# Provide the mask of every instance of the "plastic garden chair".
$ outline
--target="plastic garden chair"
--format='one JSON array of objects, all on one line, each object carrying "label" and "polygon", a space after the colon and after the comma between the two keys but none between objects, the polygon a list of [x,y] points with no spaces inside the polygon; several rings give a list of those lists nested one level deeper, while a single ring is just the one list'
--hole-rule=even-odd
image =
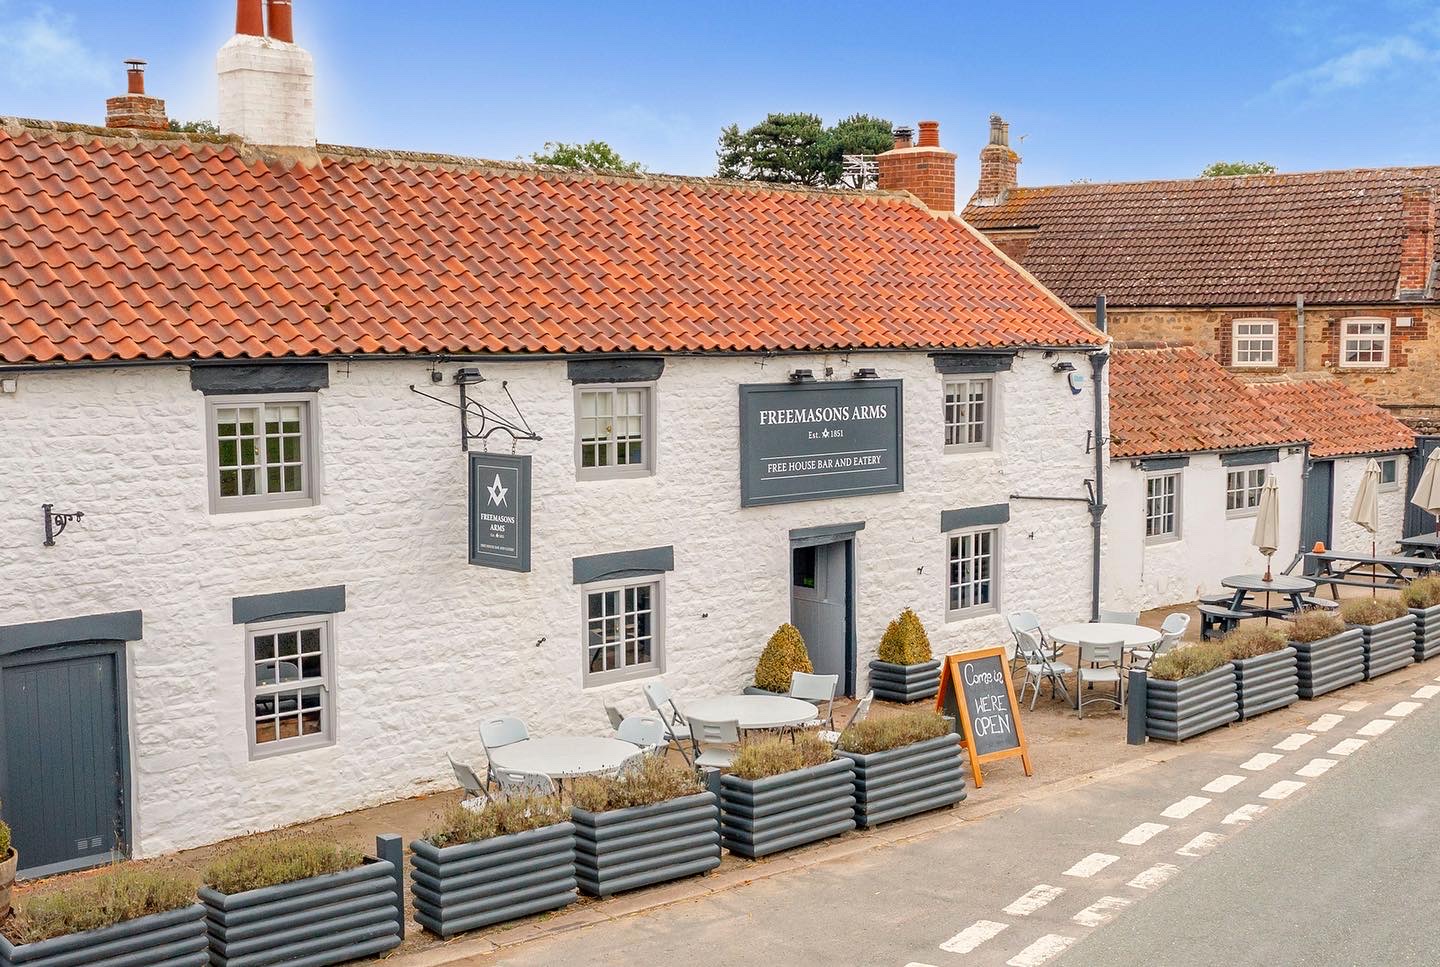
[{"label": "plastic garden chair", "polygon": [[1131,653],[1132,666],[1143,670],[1148,668],[1153,659],[1174,649],[1183,639],[1191,620],[1189,614],[1177,612],[1167,616],[1161,625],[1162,638],[1153,651],[1148,649],[1137,649]]},{"label": "plastic garden chair", "polygon": [[840,676],[834,674],[820,675],[796,671],[792,673],[790,688],[790,697],[815,703],[824,703],[826,707],[824,716],[806,723],[804,727],[824,725],[834,730],[834,700]]},{"label": "plastic garden chair", "polygon": [[612,729],[618,730],[625,717],[616,706],[606,703],[604,707]]},{"label": "plastic garden chair", "polygon": [[663,755],[669,743],[664,723],[655,718],[644,716],[631,716],[624,719],[617,730],[617,738],[638,746],[649,755]]},{"label": "plastic garden chair", "polygon": [[1018,699],[1022,704],[1027,687],[1033,689],[1030,709],[1034,710],[1043,681],[1049,680],[1052,685],[1052,695],[1063,696],[1068,703],[1069,696],[1064,677],[1074,670],[1067,664],[1053,660],[1042,645],[1037,631],[1020,630],[1016,633],[1017,655],[1023,663],[1024,677]]},{"label": "plastic garden chair", "polygon": [[[523,720],[511,717],[501,717],[482,722],[480,728],[480,738],[488,759],[492,750],[501,748],[529,739],[528,730]],[[494,768],[487,763],[487,782],[494,782],[496,778]]]},{"label": "plastic garden chair", "polygon": [[[1124,679],[1121,666],[1123,659],[1123,639],[1117,638],[1112,640],[1098,639],[1080,641],[1080,667],[1078,672],[1077,693],[1077,712],[1082,719],[1085,705],[1100,703],[1112,704],[1117,708],[1123,707],[1123,691]],[[1096,684],[1115,684],[1115,692],[1112,698],[1109,694],[1085,699],[1080,685],[1092,686]]]},{"label": "plastic garden chair", "polygon": [[555,795],[555,786],[550,777],[543,774],[505,770],[495,770],[495,777],[502,793],[508,796],[527,795]]},{"label": "plastic garden chair", "polygon": [[476,772],[467,764],[459,762],[447,753],[447,758],[457,779],[460,783],[464,793],[464,801],[477,800],[488,801],[489,797],[484,783],[479,778]]},{"label": "plastic garden chair", "polygon": [[[732,764],[740,738],[738,721],[710,722],[692,718],[688,724],[695,753],[694,764],[699,769],[725,769]],[[702,749],[702,744],[725,747]]]},{"label": "plastic garden chair", "polygon": [[673,742],[677,749],[688,764],[693,765],[690,755],[686,751],[683,739],[686,720],[671,692],[661,681],[645,682],[642,687],[647,703],[660,717],[665,727],[668,741]]},{"label": "plastic garden chair", "polygon": [[845,730],[867,719],[874,697],[874,691],[871,690],[858,702],[854,711],[843,729],[822,731],[817,734],[824,741],[832,745],[837,745]]}]

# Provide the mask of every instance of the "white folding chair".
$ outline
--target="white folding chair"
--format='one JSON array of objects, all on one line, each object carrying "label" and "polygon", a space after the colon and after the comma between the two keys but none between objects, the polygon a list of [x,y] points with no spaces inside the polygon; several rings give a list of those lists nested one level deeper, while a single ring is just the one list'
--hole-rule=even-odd
[{"label": "white folding chair", "polygon": [[669,743],[664,724],[658,719],[646,716],[631,716],[622,720],[617,732],[617,738],[638,746],[650,755],[663,755]]},{"label": "white folding chair", "polygon": [[475,771],[467,764],[459,762],[447,753],[447,758],[457,780],[461,785],[464,795],[462,802],[467,802],[473,800],[488,801],[489,796],[484,783],[480,779]]},{"label": "white folding chair", "polygon": [[1167,616],[1162,623],[1161,629],[1162,637],[1154,649],[1136,649],[1131,654],[1131,666],[1143,670],[1147,669],[1154,658],[1164,654],[1176,647],[1183,639],[1191,620],[1189,614],[1176,612]]},{"label": "white folding chair", "polygon": [[618,730],[625,717],[616,706],[605,702],[604,707],[612,729]]},{"label": "white folding chair", "polygon": [[[500,717],[482,722],[480,726],[480,738],[488,760],[493,750],[517,743],[528,739],[528,729],[521,719],[510,717]],[[496,781],[495,769],[487,762],[487,783]]]},{"label": "white folding chair", "polygon": [[1100,609],[1098,620],[1103,623],[1108,623],[1138,625],[1140,618],[1140,612],[1129,612]]},{"label": "white folding chair", "polygon": [[643,750],[625,758],[616,773],[616,777],[622,779],[633,774],[637,774],[643,770],[645,760],[649,756],[647,751]]},{"label": "white folding chair", "polygon": [[[1080,664],[1077,683],[1077,711],[1081,719],[1086,704],[1112,704],[1117,708],[1123,707],[1123,638],[1092,640],[1082,640],[1079,645],[1080,651]],[[1085,686],[1115,684],[1114,696],[1107,694],[1085,699]]]},{"label": "white folding chair", "polygon": [[499,769],[495,771],[495,778],[502,793],[508,796],[529,795],[554,795],[556,790],[554,783],[548,775],[536,773]]},{"label": "white folding chair", "polygon": [[[738,721],[707,721],[691,718],[688,723],[695,754],[694,765],[701,769],[725,769],[732,764],[740,738]],[[721,748],[701,748],[704,746],[721,746]]]},{"label": "white folding chair", "polygon": [[1016,650],[1013,657],[1018,660],[1019,656],[1019,632],[1024,631],[1033,633],[1051,658],[1057,658],[1059,649],[1045,636],[1037,613],[1028,609],[1006,613],[1006,619],[1008,626],[1016,640]]},{"label": "white folding chair", "polygon": [[874,691],[871,690],[860,700],[850,718],[842,729],[820,731],[818,735],[824,741],[832,745],[837,745],[845,730],[851,726],[862,722],[867,718],[874,699]]},{"label": "white folding chair", "polygon": [[796,671],[791,674],[790,697],[815,703],[825,705],[824,715],[804,724],[803,728],[824,725],[834,730],[834,700],[840,677],[834,674],[820,675]]},{"label": "white folding chair", "polygon": [[688,764],[694,764],[686,751],[683,737],[687,734],[685,717],[680,710],[672,693],[661,681],[645,682],[642,687],[647,703],[660,717],[665,727],[668,741],[672,742]]},{"label": "white folding chair", "polygon": [[1044,648],[1036,631],[1021,630],[1016,632],[1017,655],[1024,663],[1024,677],[1018,700],[1023,703],[1027,687],[1032,689],[1030,709],[1034,710],[1042,683],[1048,679],[1052,685],[1052,697],[1062,697],[1069,702],[1068,690],[1063,677],[1074,672],[1070,665],[1053,660]]}]

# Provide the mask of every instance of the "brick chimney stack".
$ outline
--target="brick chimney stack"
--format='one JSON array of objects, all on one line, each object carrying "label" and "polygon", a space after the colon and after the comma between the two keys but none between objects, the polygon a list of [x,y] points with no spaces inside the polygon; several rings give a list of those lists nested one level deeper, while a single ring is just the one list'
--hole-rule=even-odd
[{"label": "brick chimney stack", "polygon": [[167,130],[169,124],[164,100],[145,95],[145,75],[146,61],[138,59],[126,60],[128,76],[128,94],[110,98],[106,102],[107,111],[106,126],[110,128],[125,128],[145,130]]},{"label": "brick chimney stack", "polygon": [[314,66],[312,56],[294,43],[291,0],[237,0],[236,34],[221,48],[216,61],[219,75],[219,126],[226,134],[237,134],[252,144],[313,151],[315,144]]},{"label": "brick chimney stack", "polygon": [[1018,168],[1021,158],[1011,147],[1009,141],[1009,125],[997,114],[991,114],[990,119],[990,133],[989,142],[980,153],[980,171],[978,188],[974,197],[977,202],[999,204],[1018,183]]},{"label": "brick chimney stack", "polygon": [[895,130],[895,148],[877,156],[878,188],[888,191],[907,191],[914,195],[933,212],[952,213],[955,209],[956,155],[940,147],[938,121],[920,121],[918,143],[911,144],[911,129],[903,127]]},{"label": "brick chimney stack", "polygon": [[1401,296],[1421,296],[1427,290],[1435,258],[1435,213],[1433,192],[1425,188],[1407,188],[1402,191],[1402,216],[1404,231],[1401,253],[1398,289]]}]

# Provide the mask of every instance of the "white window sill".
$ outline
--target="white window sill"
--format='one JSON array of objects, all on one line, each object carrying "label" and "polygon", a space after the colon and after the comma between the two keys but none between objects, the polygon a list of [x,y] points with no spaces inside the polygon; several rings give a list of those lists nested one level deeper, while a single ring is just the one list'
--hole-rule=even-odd
[{"label": "white window sill", "polygon": [[615,685],[632,683],[663,676],[663,669],[656,664],[635,669],[597,673],[586,673],[582,671],[582,691],[598,691]]},{"label": "white window sill", "polygon": [[1178,543],[1181,541],[1181,536],[1177,534],[1148,537],[1144,538],[1146,546],[1160,546]]},{"label": "white window sill", "polygon": [[971,619],[997,615],[999,611],[998,607],[991,605],[986,605],[958,611],[947,611],[945,618],[946,624],[966,621]]}]

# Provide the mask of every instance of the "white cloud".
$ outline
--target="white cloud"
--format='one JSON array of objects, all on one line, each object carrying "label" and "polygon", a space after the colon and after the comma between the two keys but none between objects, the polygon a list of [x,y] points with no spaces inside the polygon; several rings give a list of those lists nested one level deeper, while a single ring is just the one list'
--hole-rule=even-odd
[{"label": "white cloud", "polygon": [[103,83],[109,74],[101,60],[79,37],[73,16],[57,13],[47,5],[29,5],[21,11],[7,4],[0,4],[0,74],[18,86],[27,87],[61,83]]}]

